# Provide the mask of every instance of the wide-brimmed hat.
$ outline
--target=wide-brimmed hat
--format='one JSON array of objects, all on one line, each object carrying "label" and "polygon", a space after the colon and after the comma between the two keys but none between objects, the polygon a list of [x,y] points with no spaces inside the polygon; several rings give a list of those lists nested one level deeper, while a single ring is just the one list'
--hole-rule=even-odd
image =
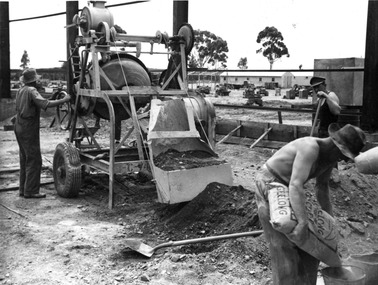
[{"label": "wide-brimmed hat", "polygon": [[341,151],[344,155],[352,159],[354,159],[360,152],[366,143],[366,137],[363,131],[359,128],[350,124],[345,125],[341,128],[337,123],[331,123],[328,128],[329,135],[335,144]]},{"label": "wide-brimmed hat", "polygon": [[39,80],[41,76],[37,74],[36,70],[33,68],[29,68],[24,70],[21,77],[20,76],[20,81],[21,81],[25,84],[33,82]]},{"label": "wide-brimmed hat", "polygon": [[320,85],[320,84],[325,82],[326,78],[322,77],[315,76],[311,78],[310,83],[311,87],[314,87]]}]

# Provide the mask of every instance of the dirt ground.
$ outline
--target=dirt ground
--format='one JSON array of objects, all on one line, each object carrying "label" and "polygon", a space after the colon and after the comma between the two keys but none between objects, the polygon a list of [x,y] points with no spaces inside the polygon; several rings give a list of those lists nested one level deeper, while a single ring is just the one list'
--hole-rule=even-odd
[{"label": "dirt ground", "polygon": [[[166,205],[158,203],[155,183],[136,173],[127,173],[115,176],[115,209],[108,209],[108,178],[106,174],[94,171],[83,180],[78,198],[66,199],[58,196],[51,181],[52,175],[51,169],[55,147],[68,136],[68,132],[55,127],[48,128],[52,118],[48,113],[41,120],[41,144],[44,166],[41,191],[47,193],[47,199],[34,200],[19,197],[17,189],[18,177],[18,148],[13,131],[0,131],[0,234],[0,284],[176,284],[254,284],[258,285],[271,284],[271,275],[269,251],[264,235],[162,248],[155,251],[150,259],[127,247],[127,239],[134,238],[152,247],[165,242],[256,230],[260,230],[253,190],[255,173],[276,150],[256,147],[252,148],[224,143],[217,145],[216,153],[232,165],[233,186],[216,183],[209,184],[198,196],[188,203]],[[340,251],[344,259],[353,254],[369,253],[378,250],[378,197],[376,192],[378,181],[376,176],[359,174],[353,164],[339,163],[339,177],[331,180],[331,195],[335,214],[341,233]],[[251,110],[217,109],[217,117],[247,120],[261,120],[277,122],[277,113]],[[207,96],[215,103],[245,104],[246,100],[240,91],[233,90],[229,96],[221,97]],[[272,94],[263,98],[264,106],[308,103],[310,99],[283,100]],[[288,113],[283,115],[283,123],[311,125],[310,115]],[[99,134],[105,138],[106,128]],[[311,180],[306,187],[313,187]],[[5,120],[0,126],[8,124]],[[320,277],[318,284],[323,284]]]}]

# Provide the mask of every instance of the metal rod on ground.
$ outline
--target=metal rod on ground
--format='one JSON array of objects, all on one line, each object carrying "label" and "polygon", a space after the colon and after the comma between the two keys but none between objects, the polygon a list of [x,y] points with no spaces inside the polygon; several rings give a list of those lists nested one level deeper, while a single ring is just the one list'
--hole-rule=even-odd
[{"label": "metal rod on ground", "polygon": [[27,217],[17,211],[10,208],[0,203],[0,205],[7,209],[8,210],[24,218],[28,218]]},{"label": "metal rod on ground", "polygon": [[[0,192],[4,192],[17,190],[19,189],[19,185],[17,185],[19,184],[15,185],[14,184],[10,186],[5,188],[0,188]],[[46,181],[40,182],[41,187],[43,185],[53,184],[54,183],[54,179],[50,178],[52,179],[46,179]]]},{"label": "metal rod on ground", "polygon": [[258,143],[271,131],[273,127],[271,127],[261,135],[249,148],[251,149],[252,148]]},{"label": "metal rod on ground", "polygon": [[[0,168],[0,174],[4,173],[15,172],[19,171],[21,169],[18,166],[16,167],[12,167]],[[44,165],[42,165],[42,170],[48,169],[48,167]]]},{"label": "metal rod on ground", "polygon": [[216,143],[219,144],[225,141],[235,132],[243,126],[241,125],[238,126],[229,133],[222,139],[218,142]]},{"label": "metal rod on ground", "polygon": [[319,99],[317,108],[315,116],[312,127],[311,131],[310,136],[313,136],[314,131],[316,126],[319,113],[321,105],[322,105],[325,99],[326,98],[322,98],[320,99]]}]

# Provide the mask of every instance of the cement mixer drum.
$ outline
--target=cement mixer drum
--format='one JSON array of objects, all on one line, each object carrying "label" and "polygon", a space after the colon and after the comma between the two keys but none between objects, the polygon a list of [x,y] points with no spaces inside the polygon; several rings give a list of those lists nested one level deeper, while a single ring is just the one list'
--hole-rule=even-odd
[{"label": "cement mixer drum", "polygon": [[[101,90],[112,90],[112,88],[119,90],[126,89],[125,95],[120,95],[124,100],[127,106],[128,97],[127,92],[127,86],[151,86],[151,80],[147,69],[140,60],[130,55],[124,55],[114,57],[106,63],[99,63],[106,76],[111,81],[111,86],[104,76],[100,76],[100,80]],[[88,115],[93,112],[97,116],[104,119],[109,120],[109,114],[108,109],[104,101],[99,98],[82,96],[80,99],[80,106],[81,114]],[[124,120],[129,118],[129,115],[119,101],[114,99],[113,104],[115,111],[116,121]],[[149,97],[136,97],[135,102],[137,108],[146,106],[150,101]],[[87,84],[90,84],[90,88],[93,88],[94,76],[93,72],[91,70],[86,77]]]}]

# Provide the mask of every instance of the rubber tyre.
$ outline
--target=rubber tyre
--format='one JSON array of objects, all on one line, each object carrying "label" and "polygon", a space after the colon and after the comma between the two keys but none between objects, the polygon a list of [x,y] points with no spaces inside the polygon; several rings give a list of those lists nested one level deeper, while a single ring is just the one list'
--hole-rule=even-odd
[{"label": "rubber tyre", "polygon": [[67,142],[63,142],[58,144],[55,150],[53,161],[53,173],[55,188],[59,196],[67,198],[77,197],[81,186],[82,177],[81,170],[81,165],[79,152],[72,144]]}]

